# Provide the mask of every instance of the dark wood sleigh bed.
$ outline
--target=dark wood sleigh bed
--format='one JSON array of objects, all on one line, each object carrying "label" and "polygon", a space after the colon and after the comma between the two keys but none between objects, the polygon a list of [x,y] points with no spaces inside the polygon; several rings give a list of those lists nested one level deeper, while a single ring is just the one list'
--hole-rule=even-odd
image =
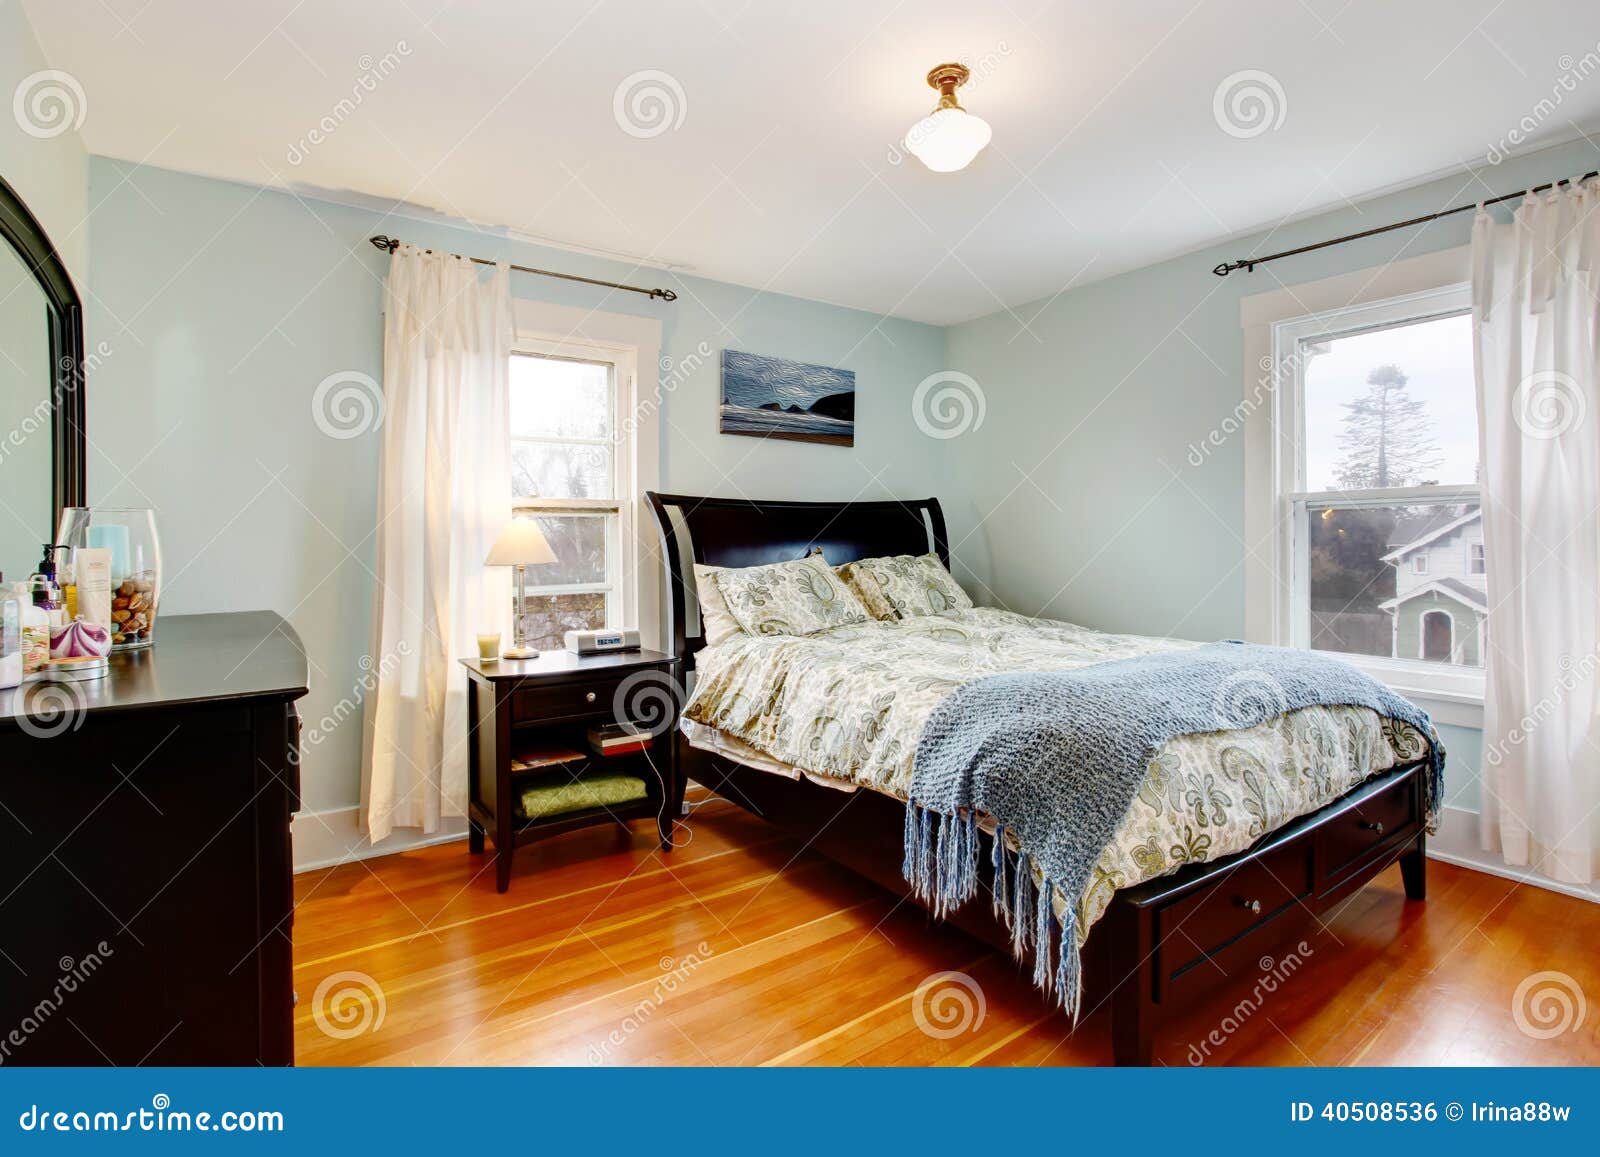
[{"label": "dark wood sleigh bed", "polygon": [[[1115,1064],[1149,1065],[1157,1027],[1231,982],[1256,978],[1263,958],[1301,940],[1323,915],[1399,860],[1408,899],[1426,898],[1424,765],[1419,761],[1379,774],[1315,812],[1266,834],[1249,849],[1119,891],[1084,945],[1085,1013],[1109,1002]],[[936,552],[948,567],[949,550],[942,510],[936,499],[859,502],[766,501],[647,493],[662,534],[668,574],[674,673],[684,687],[704,642],[693,598],[693,563],[737,568],[801,558],[818,546],[833,566],[865,557]],[[901,874],[904,804],[870,789],[851,793],[758,770],[695,747],[675,731],[680,774],[796,835],[810,847],[901,896],[910,892]],[[1006,953],[1011,936],[982,898],[993,885],[985,844],[980,897],[946,917],[947,921]]]}]

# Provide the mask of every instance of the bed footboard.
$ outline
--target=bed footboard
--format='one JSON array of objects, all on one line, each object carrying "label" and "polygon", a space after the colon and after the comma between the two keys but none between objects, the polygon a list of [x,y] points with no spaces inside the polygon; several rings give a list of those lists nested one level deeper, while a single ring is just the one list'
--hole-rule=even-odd
[{"label": "bed footboard", "polygon": [[[1084,947],[1085,1016],[1109,1001],[1115,1064],[1148,1066],[1160,1024],[1201,1005],[1211,992],[1261,976],[1263,959],[1288,960],[1283,950],[1311,934],[1321,916],[1399,860],[1408,899],[1424,900],[1426,887],[1424,765],[1416,762],[1378,775],[1318,811],[1267,834],[1250,849],[1118,892]],[[909,892],[901,873],[903,804],[869,790],[849,793],[748,768],[690,746],[679,736],[681,764],[689,778],[807,842],[811,848],[900,896]],[[1003,952],[1009,952],[1010,933],[984,903],[971,902],[950,915],[946,921]],[[981,890],[993,887],[989,855],[980,856]]]}]

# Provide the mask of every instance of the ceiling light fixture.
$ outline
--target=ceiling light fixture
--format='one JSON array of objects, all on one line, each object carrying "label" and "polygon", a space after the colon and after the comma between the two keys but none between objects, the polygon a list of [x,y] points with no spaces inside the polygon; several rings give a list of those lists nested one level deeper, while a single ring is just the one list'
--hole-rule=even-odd
[{"label": "ceiling light fixture", "polygon": [[913,125],[905,139],[905,147],[931,170],[937,172],[952,172],[965,168],[990,141],[993,132],[987,122],[967,112],[956,100],[955,90],[969,79],[969,69],[960,63],[946,63],[933,68],[927,75],[927,83],[940,93],[939,101],[934,111]]}]

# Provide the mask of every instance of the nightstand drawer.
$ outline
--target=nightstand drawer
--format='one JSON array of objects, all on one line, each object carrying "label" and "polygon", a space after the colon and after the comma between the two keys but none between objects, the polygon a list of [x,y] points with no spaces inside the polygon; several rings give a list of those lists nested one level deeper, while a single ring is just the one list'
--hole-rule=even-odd
[{"label": "nightstand drawer", "polygon": [[600,677],[589,680],[548,686],[527,687],[514,692],[512,704],[513,723],[593,716],[611,716],[614,712],[615,695],[623,680],[619,677]]}]

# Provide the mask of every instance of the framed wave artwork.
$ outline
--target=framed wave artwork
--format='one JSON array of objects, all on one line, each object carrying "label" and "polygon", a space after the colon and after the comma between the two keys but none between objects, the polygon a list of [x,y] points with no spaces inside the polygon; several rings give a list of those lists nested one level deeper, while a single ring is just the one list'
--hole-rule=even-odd
[{"label": "framed wave artwork", "polygon": [[722,355],[722,399],[719,428],[722,433],[775,438],[853,447],[855,408],[855,374],[851,371],[725,349]]}]

